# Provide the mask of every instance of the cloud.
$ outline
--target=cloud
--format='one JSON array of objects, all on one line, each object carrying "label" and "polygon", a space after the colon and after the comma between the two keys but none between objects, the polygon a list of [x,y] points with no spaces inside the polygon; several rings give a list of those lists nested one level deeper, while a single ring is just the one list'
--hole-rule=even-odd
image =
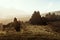
[{"label": "cloud", "polygon": [[48,5],[48,9],[52,7],[53,7],[53,2],[50,2]]},{"label": "cloud", "polygon": [[53,10],[52,8],[53,8],[54,3],[53,2],[49,2],[47,6],[47,7],[46,11],[49,12]]}]

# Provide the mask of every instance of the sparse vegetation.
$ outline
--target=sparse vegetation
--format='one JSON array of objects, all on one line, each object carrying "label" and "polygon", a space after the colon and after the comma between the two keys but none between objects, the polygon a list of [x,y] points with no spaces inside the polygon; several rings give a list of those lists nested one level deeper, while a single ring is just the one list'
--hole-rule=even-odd
[{"label": "sparse vegetation", "polygon": [[[58,15],[55,15],[55,13],[51,14],[50,13],[45,16],[46,17],[41,17],[39,10],[37,13],[35,10],[31,18],[28,22],[24,22],[18,21],[17,20],[15,17],[14,22],[9,23],[6,25],[0,24],[0,27],[3,27],[1,28],[0,33],[0,40],[60,40],[60,15],[56,16]],[[6,30],[4,29],[4,31],[2,31],[3,29],[2,28],[6,28]]]},{"label": "sparse vegetation", "polygon": [[4,38],[9,39],[13,39],[11,40],[15,39],[14,40],[20,39],[23,40],[21,39],[25,40],[29,40],[28,39],[32,40],[36,40],[34,39],[38,40],[36,39],[41,40],[39,39],[44,40],[60,40],[60,34],[56,32],[53,31],[49,25],[43,26],[38,25],[40,26],[37,25],[30,25],[32,24],[27,25],[26,23],[22,26],[25,26],[25,29],[24,27],[20,29],[22,30],[19,32],[18,32],[11,30],[8,32],[6,32],[2,34],[0,32],[1,36],[0,34],[2,40],[3,38],[6,39]]}]

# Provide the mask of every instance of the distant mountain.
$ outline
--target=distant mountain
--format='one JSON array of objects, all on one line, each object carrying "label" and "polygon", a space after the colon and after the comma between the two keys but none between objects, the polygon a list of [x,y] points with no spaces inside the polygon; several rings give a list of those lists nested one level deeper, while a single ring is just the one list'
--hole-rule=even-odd
[{"label": "distant mountain", "polygon": [[54,11],[55,14],[60,15],[60,11]]},{"label": "distant mountain", "polygon": [[[14,21],[14,18],[7,18],[3,19],[5,18],[0,18],[0,23],[6,24]],[[27,16],[25,17],[20,17],[22,18],[18,17],[17,16],[18,21],[23,21],[24,22],[29,21],[30,17],[31,16]]]},{"label": "distant mountain", "polygon": [[[60,15],[60,11],[53,11],[49,13],[52,13],[50,14],[55,13],[56,15]],[[46,12],[48,13],[41,13],[42,16],[44,16],[50,12]]]},{"label": "distant mountain", "polygon": [[8,9],[9,8],[1,8],[0,11],[0,18],[7,18],[18,17],[22,17],[26,16],[30,14],[29,12],[25,12],[25,11],[12,8]]},{"label": "distant mountain", "polygon": [[[32,14],[31,15],[28,15],[29,14],[23,11],[19,11],[19,10],[11,10],[10,11],[6,9],[5,11],[3,10],[4,12],[0,11],[1,14],[3,14],[2,16],[4,16],[5,17],[6,16],[6,18],[5,19],[1,17],[1,15],[0,15],[0,23],[3,23],[6,24],[10,22],[12,22],[15,16],[18,18],[18,20],[20,20],[25,22],[25,21],[28,21],[31,17]],[[58,15],[60,15],[60,11],[53,11],[51,13],[54,13]],[[41,16],[44,16],[50,12],[45,13],[41,13]],[[8,14],[4,15],[5,13],[8,13]],[[11,15],[10,13],[12,13]],[[15,15],[14,15],[15,12]],[[17,14],[19,14],[17,15]],[[7,15],[7,16],[6,15]]]}]

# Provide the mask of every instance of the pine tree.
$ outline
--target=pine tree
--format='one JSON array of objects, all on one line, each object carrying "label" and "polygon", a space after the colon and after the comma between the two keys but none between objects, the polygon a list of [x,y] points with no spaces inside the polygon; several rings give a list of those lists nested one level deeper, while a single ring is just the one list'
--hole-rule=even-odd
[{"label": "pine tree", "polygon": [[30,20],[31,24],[42,24],[41,16],[39,11],[36,12],[35,10]]}]

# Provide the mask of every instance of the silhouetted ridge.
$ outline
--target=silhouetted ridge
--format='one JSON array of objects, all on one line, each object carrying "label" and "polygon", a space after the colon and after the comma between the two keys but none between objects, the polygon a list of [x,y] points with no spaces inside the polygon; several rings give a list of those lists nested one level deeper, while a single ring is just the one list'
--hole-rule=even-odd
[{"label": "silhouetted ridge", "polygon": [[49,11],[48,15],[47,13],[45,17],[47,19],[47,23],[48,22],[60,21],[60,15],[56,15],[55,13],[50,13]]}]

